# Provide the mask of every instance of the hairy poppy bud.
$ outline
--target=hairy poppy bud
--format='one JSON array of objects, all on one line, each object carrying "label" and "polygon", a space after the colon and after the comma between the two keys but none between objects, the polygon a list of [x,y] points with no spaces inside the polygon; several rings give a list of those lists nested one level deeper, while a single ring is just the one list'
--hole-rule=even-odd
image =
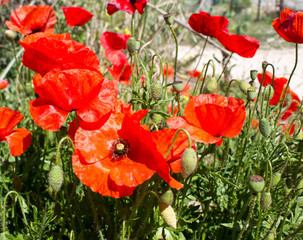
[{"label": "hairy poppy bud", "polygon": [[163,15],[163,17],[167,25],[171,26],[173,24],[174,20],[171,13],[170,13]]},{"label": "hairy poppy bud", "polygon": [[261,209],[264,210],[268,209],[271,205],[272,201],[271,193],[269,192],[263,192],[262,194],[261,192],[260,205]]},{"label": "hairy poppy bud", "polygon": [[242,80],[241,81],[240,80],[238,84],[240,89],[244,94],[247,94],[248,87],[249,89],[251,86],[249,82]]},{"label": "hairy poppy bud", "polygon": [[140,42],[135,39],[134,37],[130,37],[127,42],[127,48],[130,53],[131,54],[132,54],[140,49]]},{"label": "hairy poppy bud", "polygon": [[62,167],[58,165],[53,165],[48,175],[48,180],[49,184],[54,191],[57,192],[60,190],[63,183],[64,178],[63,173]]},{"label": "hairy poppy bud", "polygon": [[250,76],[252,80],[255,80],[258,74],[258,71],[256,70],[251,70],[250,72]]},{"label": "hairy poppy bud", "polygon": [[206,92],[210,94],[214,93],[216,91],[217,87],[217,82],[216,78],[212,77],[208,82],[206,86]]},{"label": "hairy poppy bud", "polygon": [[268,101],[273,97],[274,93],[274,89],[272,85],[267,85],[264,90],[264,98],[267,102]]},{"label": "hairy poppy bud", "polygon": [[173,89],[174,91],[179,93],[183,90],[184,86],[183,82],[181,81],[175,81],[173,84]]},{"label": "hairy poppy bud", "polygon": [[174,200],[174,195],[171,189],[169,189],[160,196],[160,201],[165,203],[171,206],[173,204]]},{"label": "hairy poppy bud", "polygon": [[4,34],[5,38],[9,41],[11,41],[11,42],[15,40],[17,36],[16,32],[11,30],[6,30]]},{"label": "hairy poppy bud", "polygon": [[249,181],[249,185],[250,189],[253,193],[257,193],[262,191],[265,185],[264,178],[258,175],[254,175],[250,177]]},{"label": "hairy poppy bud", "polygon": [[166,203],[164,202],[160,202],[159,205],[159,210],[162,218],[168,226],[169,226],[175,229],[177,225],[177,222],[175,213],[172,207]]},{"label": "hairy poppy bud", "polygon": [[268,138],[270,136],[271,132],[271,127],[269,122],[266,118],[262,118],[259,123],[259,128],[260,132],[264,137]]},{"label": "hairy poppy bud", "polygon": [[160,99],[162,95],[162,86],[160,82],[158,81],[154,82],[151,86],[150,91],[150,93],[152,97],[155,101]]},{"label": "hairy poppy bud", "polygon": [[275,186],[280,182],[282,174],[281,172],[275,172],[272,177],[272,182],[271,186],[274,187]]},{"label": "hairy poppy bud", "polygon": [[256,96],[256,89],[255,88],[251,86],[251,88],[250,86],[247,90],[247,98],[249,101],[253,101]]},{"label": "hairy poppy bud", "polygon": [[186,178],[192,174],[196,168],[198,162],[197,155],[194,149],[190,148],[188,148],[184,150],[181,160],[181,171],[183,178]]},{"label": "hairy poppy bud", "polygon": [[160,124],[162,119],[162,116],[160,114],[154,113],[152,116],[152,121],[156,124]]}]

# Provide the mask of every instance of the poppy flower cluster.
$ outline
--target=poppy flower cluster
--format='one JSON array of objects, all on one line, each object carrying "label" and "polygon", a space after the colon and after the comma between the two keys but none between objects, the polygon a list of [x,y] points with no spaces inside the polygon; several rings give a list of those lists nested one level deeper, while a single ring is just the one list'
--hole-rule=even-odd
[{"label": "poppy flower cluster", "polygon": [[107,6],[107,12],[110,16],[119,10],[126,12],[129,14],[134,14],[136,10],[142,15],[144,11],[144,9],[146,5],[149,0],[115,0],[110,2],[109,2]]},{"label": "poppy flower cluster", "polygon": [[201,11],[200,13],[195,13],[191,15],[188,22],[191,28],[197,32],[207,36],[214,37],[229,51],[237,54],[242,57],[247,58],[253,58],[260,45],[259,41],[249,36],[232,34],[228,31],[227,26],[229,21],[226,17],[216,16],[211,16],[210,14]]},{"label": "poppy flower cluster", "polygon": [[67,25],[73,27],[77,25],[77,26],[81,26],[88,22],[93,16],[93,14],[85,9],[78,7],[62,7],[63,12],[65,16]]}]

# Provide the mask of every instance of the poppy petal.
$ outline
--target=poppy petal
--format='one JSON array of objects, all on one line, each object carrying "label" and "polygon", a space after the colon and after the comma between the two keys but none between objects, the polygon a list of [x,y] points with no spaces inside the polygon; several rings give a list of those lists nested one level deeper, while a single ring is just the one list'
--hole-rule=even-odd
[{"label": "poppy petal", "polygon": [[79,26],[81,26],[88,22],[93,16],[93,14],[85,9],[78,7],[62,7],[66,20],[67,25],[72,27],[76,25]]},{"label": "poppy petal", "polygon": [[132,15],[135,11],[136,9],[129,1],[121,0],[116,0],[109,2],[107,6],[107,13],[110,15],[114,14],[116,11],[121,10],[126,12]]},{"label": "poppy petal", "polygon": [[110,49],[111,50],[116,50],[127,49],[127,42],[131,35],[125,34],[119,34],[112,32],[105,32],[101,34],[100,42],[101,46],[106,50]]},{"label": "poppy petal", "polygon": [[20,128],[12,131],[4,140],[8,143],[10,150],[11,155],[14,156],[19,156],[24,153],[31,144],[31,132],[24,128]]},{"label": "poppy petal", "polygon": [[10,133],[15,126],[24,118],[20,112],[11,110],[11,109],[3,107],[0,107],[0,120],[1,118],[0,125],[0,129],[2,130],[0,133],[0,139],[2,139],[4,138],[6,134]]}]

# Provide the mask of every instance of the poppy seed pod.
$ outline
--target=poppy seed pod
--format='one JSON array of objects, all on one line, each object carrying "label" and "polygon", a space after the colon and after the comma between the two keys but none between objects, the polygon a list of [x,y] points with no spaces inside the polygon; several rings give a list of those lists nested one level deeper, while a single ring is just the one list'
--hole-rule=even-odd
[{"label": "poppy seed pod", "polygon": [[266,118],[262,118],[259,123],[259,129],[261,134],[266,138],[268,138],[270,136],[271,132],[271,127],[269,122]]},{"label": "poppy seed pod", "polygon": [[271,193],[269,192],[263,192],[261,195],[260,202],[260,206],[262,210],[266,210],[267,209],[271,206],[272,200]]},{"label": "poppy seed pod", "polygon": [[242,80],[241,81],[240,80],[238,84],[240,89],[244,94],[247,94],[248,87],[249,89],[251,86],[249,82]]},{"label": "poppy seed pod", "polygon": [[256,89],[255,88],[251,86],[251,88],[250,86],[247,90],[247,98],[249,101],[253,101],[256,96]]},{"label": "poppy seed pod", "polygon": [[17,36],[16,32],[11,30],[6,30],[4,34],[5,38],[9,41],[11,41],[11,42],[15,40]]},{"label": "poppy seed pod", "polygon": [[256,70],[251,70],[250,72],[250,76],[252,80],[255,80],[258,74],[258,71]]},{"label": "poppy seed pod", "polygon": [[171,206],[172,206],[172,205],[174,201],[174,195],[171,189],[169,189],[160,196],[160,201],[165,203]]},{"label": "poppy seed pod", "polygon": [[171,206],[164,202],[160,202],[159,205],[159,210],[162,218],[167,225],[175,229],[177,225],[177,222],[175,213],[172,207]]},{"label": "poppy seed pod", "polygon": [[154,113],[152,116],[152,121],[156,124],[160,124],[162,119],[162,116],[160,114]]},{"label": "poppy seed pod", "polygon": [[58,165],[54,165],[51,169],[48,175],[48,180],[49,184],[54,191],[57,192],[61,189],[63,183],[64,177],[62,167]]},{"label": "poppy seed pod", "polygon": [[162,86],[160,82],[159,81],[155,81],[151,86],[150,91],[152,97],[155,101],[160,99],[162,95]]},{"label": "poppy seed pod", "polygon": [[163,17],[167,25],[171,26],[174,22],[174,20],[171,13],[170,13],[163,15]]},{"label": "poppy seed pod", "polygon": [[212,77],[208,82],[206,86],[206,92],[210,94],[215,92],[217,88],[217,82],[216,78]]},{"label": "poppy seed pod", "polygon": [[271,186],[274,187],[275,186],[280,182],[282,174],[281,172],[275,172],[272,177],[272,182]]},{"label": "poppy seed pod", "polygon": [[181,160],[181,171],[183,178],[187,178],[189,176],[193,173],[197,166],[198,161],[197,156],[195,150],[191,148],[188,148],[184,150]]},{"label": "poppy seed pod", "polygon": [[179,93],[183,90],[184,86],[183,82],[181,81],[175,81],[173,84],[173,90],[178,93]]},{"label": "poppy seed pod", "polygon": [[264,98],[267,102],[268,101],[273,97],[274,93],[274,89],[272,85],[267,85],[264,90],[263,95],[264,93]]},{"label": "poppy seed pod", "polygon": [[131,55],[132,54],[136,52],[140,49],[140,42],[135,39],[134,37],[130,37],[127,42],[127,48]]},{"label": "poppy seed pod", "polygon": [[267,68],[268,62],[267,61],[263,61],[262,64],[262,69],[265,70],[266,66]]},{"label": "poppy seed pod", "polygon": [[249,180],[249,184],[250,190],[254,193],[258,193],[262,191],[265,185],[264,178],[258,175],[254,175],[252,176],[251,176]]}]

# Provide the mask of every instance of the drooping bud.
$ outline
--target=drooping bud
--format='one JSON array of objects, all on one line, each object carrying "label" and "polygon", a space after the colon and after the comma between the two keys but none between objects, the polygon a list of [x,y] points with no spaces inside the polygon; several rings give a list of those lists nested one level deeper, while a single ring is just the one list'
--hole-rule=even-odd
[{"label": "drooping bud", "polygon": [[127,42],[127,48],[130,54],[132,54],[136,52],[140,49],[140,42],[135,39],[134,37],[130,37]]},{"label": "drooping bud", "polygon": [[62,167],[58,165],[53,165],[48,175],[48,180],[49,184],[54,191],[57,192],[61,189],[63,183],[64,177]]},{"label": "drooping bud", "polygon": [[167,225],[175,229],[177,225],[177,222],[175,213],[172,207],[171,206],[164,202],[160,202],[159,205],[159,210],[162,218]]},{"label": "drooping bud", "polygon": [[250,72],[250,76],[252,80],[255,80],[258,74],[258,71],[256,70],[251,70]]},{"label": "drooping bud", "polygon": [[169,189],[160,196],[160,201],[165,203],[171,206],[172,206],[172,205],[174,201],[174,195],[171,189]]},{"label": "drooping bud", "polygon": [[251,88],[250,86],[247,90],[247,98],[249,101],[253,101],[256,96],[256,89],[255,88],[251,86]]},{"label": "drooping bud", "polygon": [[171,26],[174,22],[174,20],[171,13],[166,13],[168,14],[163,15],[163,17],[167,25]]},{"label": "drooping bud", "polygon": [[262,192],[261,195],[260,202],[260,206],[262,210],[266,210],[267,209],[271,206],[272,200],[271,193],[269,192]]},{"label": "drooping bud", "polygon": [[162,95],[162,86],[160,82],[159,81],[155,81],[151,86],[150,91],[150,93],[152,97],[155,101],[160,99]]},{"label": "drooping bud", "polygon": [[194,149],[190,148],[186,148],[188,149],[185,149],[181,158],[181,171],[183,178],[186,178],[192,174],[195,170],[197,166],[198,162],[197,155]]},{"label": "drooping bud", "polygon": [[249,184],[250,190],[254,193],[258,193],[262,191],[265,185],[264,178],[258,175],[254,175],[252,176],[251,176],[249,180]]},{"label": "drooping bud", "polygon": [[279,181],[280,182],[282,174],[281,172],[275,172],[272,177],[272,182],[271,186],[273,187],[277,185],[278,185]]},{"label": "drooping bud", "polygon": [[11,42],[15,40],[17,36],[16,32],[11,30],[6,30],[4,34],[5,38],[9,41],[11,41]]},{"label": "drooping bud", "polygon": [[242,80],[241,81],[240,80],[238,84],[240,89],[244,94],[247,94],[248,87],[249,89],[251,86],[249,83],[249,82]]},{"label": "drooping bud", "polygon": [[184,86],[183,82],[181,81],[175,81],[173,84],[173,90],[178,93],[179,93],[183,90]]},{"label": "drooping bud", "polygon": [[153,114],[152,115],[152,121],[156,124],[160,124],[162,120],[162,116],[160,114],[156,113],[155,113]]},{"label": "drooping bud", "polygon": [[260,132],[264,137],[268,138],[270,136],[271,132],[271,127],[269,122],[266,118],[262,118],[259,122],[259,128]]},{"label": "drooping bud", "polygon": [[267,85],[264,90],[263,95],[264,93],[264,100],[268,101],[273,97],[274,93],[274,89],[272,85]]},{"label": "drooping bud", "polygon": [[216,78],[212,77],[208,82],[206,86],[206,92],[210,94],[214,93],[217,89],[217,82]]}]

